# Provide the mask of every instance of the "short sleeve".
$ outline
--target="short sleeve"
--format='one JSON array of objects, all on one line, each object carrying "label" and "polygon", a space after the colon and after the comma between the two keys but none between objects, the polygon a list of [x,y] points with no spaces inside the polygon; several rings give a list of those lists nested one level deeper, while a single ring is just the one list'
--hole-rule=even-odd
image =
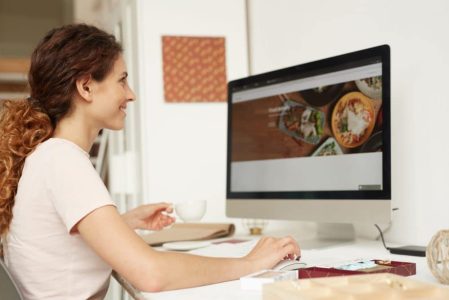
[{"label": "short sleeve", "polygon": [[68,145],[60,145],[54,152],[51,159],[48,163],[46,182],[47,189],[51,200],[57,212],[60,216],[69,233],[75,225],[83,218],[91,212],[100,207],[108,205],[115,205],[110,196],[106,187],[90,161],[87,154],[80,149],[75,145],[66,144]]}]

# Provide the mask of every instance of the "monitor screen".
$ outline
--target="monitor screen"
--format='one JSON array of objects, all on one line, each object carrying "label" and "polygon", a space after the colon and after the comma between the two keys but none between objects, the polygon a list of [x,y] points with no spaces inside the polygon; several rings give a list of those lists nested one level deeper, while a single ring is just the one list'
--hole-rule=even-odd
[{"label": "monitor screen", "polygon": [[[374,207],[379,214],[373,218],[380,221],[389,218],[391,193],[390,142],[390,75],[389,46],[384,45],[232,81],[228,86],[228,144],[227,173],[227,216],[299,219],[318,219],[314,214],[326,215],[326,206],[333,211],[352,207],[361,209],[351,213],[343,212],[341,216],[323,217],[341,222],[357,220]],[[296,212],[292,217],[285,210]]]}]

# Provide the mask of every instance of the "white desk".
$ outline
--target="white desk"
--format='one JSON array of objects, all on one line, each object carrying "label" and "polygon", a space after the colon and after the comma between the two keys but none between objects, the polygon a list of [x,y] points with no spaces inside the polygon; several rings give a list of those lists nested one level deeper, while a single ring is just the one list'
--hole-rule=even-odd
[{"label": "white desk", "polygon": [[[437,281],[433,276],[428,268],[425,256],[421,257],[393,255],[383,248],[381,241],[358,240],[353,242],[316,250],[302,250],[302,261],[306,262],[309,266],[331,262],[342,261],[359,258],[374,259],[382,259],[398,261],[412,262],[416,263],[416,275],[411,277],[421,281],[433,283],[437,283]],[[217,284],[186,289],[156,293],[143,293],[147,299],[154,300],[185,299],[206,300],[227,300],[231,299],[262,300],[262,292],[241,290],[239,280]],[[232,245],[222,244],[215,246],[196,250],[190,252],[192,253],[213,256],[223,256],[225,252],[227,256],[240,256],[245,254],[249,250],[251,245],[244,245],[238,244]],[[223,246],[220,248],[216,247]]]}]

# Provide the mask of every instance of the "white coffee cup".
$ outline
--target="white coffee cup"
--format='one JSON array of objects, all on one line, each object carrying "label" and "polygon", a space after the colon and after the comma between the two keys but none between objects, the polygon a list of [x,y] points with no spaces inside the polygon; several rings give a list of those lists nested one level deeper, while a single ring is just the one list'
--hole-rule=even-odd
[{"label": "white coffee cup", "polygon": [[179,218],[185,222],[191,222],[200,221],[201,219],[205,214],[207,206],[207,201],[205,200],[190,200],[186,201],[175,204],[174,208],[176,213]]}]

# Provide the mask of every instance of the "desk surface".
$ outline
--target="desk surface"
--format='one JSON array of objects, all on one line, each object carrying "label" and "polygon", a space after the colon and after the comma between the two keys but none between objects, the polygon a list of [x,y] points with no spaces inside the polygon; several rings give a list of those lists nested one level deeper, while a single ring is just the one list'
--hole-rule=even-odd
[{"label": "desk surface", "polygon": [[[302,261],[306,262],[309,266],[347,260],[363,258],[368,259],[381,259],[399,261],[412,262],[416,263],[416,275],[410,278],[422,281],[433,283],[437,283],[437,281],[430,272],[425,257],[419,257],[396,255],[390,254],[382,245],[379,241],[359,240],[352,242],[315,250],[302,250]],[[244,290],[240,289],[240,284],[239,280],[235,280],[218,284],[186,289],[156,293],[146,293],[142,294],[148,299],[155,300],[184,299],[207,300],[235,299],[261,300],[262,296],[261,292]],[[255,242],[249,242],[240,244],[222,244],[196,250],[190,252],[196,254],[212,256],[222,256],[225,254],[236,257],[244,255],[249,251]]]}]

